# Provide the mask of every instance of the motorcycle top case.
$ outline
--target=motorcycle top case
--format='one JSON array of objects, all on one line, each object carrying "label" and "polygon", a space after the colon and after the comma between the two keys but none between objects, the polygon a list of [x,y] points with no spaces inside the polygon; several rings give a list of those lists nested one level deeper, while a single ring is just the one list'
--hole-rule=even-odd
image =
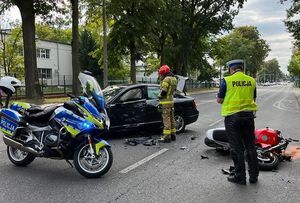
[{"label": "motorcycle top case", "polygon": [[12,136],[17,127],[18,127],[25,124],[27,122],[24,122],[23,116],[16,111],[11,109],[7,109],[3,108],[5,109],[1,109],[0,114],[0,132],[1,130],[4,134]]}]

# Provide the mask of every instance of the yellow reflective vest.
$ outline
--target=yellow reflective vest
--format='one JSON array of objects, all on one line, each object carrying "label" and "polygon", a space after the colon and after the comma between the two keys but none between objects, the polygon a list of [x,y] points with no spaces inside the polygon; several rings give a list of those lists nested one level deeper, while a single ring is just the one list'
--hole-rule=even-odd
[{"label": "yellow reflective vest", "polygon": [[238,112],[245,111],[257,111],[257,105],[254,100],[254,92],[256,87],[256,83],[254,79],[254,78],[244,74],[245,73],[239,71],[230,76],[224,78],[226,82],[226,92],[225,97],[222,104],[222,116],[228,116]]},{"label": "yellow reflective vest", "polygon": [[160,85],[160,89],[162,91],[160,92],[165,91],[167,92],[167,95],[161,98],[159,103],[162,105],[167,105],[172,104],[174,103],[173,99],[173,95],[176,89],[177,84],[177,80],[176,77],[170,76],[166,76],[162,81]]}]

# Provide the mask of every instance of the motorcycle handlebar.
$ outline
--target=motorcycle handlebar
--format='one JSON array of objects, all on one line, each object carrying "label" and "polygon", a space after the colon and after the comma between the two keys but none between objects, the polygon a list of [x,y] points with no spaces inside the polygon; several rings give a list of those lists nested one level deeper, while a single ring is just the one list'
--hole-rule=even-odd
[{"label": "motorcycle handlebar", "polygon": [[299,140],[297,139],[289,138],[285,139],[290,142],[293,142],[291,141],[295,142],[299,142]]}]

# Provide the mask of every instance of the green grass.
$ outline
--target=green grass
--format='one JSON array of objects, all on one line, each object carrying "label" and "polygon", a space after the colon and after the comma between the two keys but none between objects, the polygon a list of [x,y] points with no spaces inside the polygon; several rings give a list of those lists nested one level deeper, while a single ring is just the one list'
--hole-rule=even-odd
[{"label": "green grass", "polygon": [[[67,101],[71,99],[68,97],[62,97],[58,98],[46,98],[38,104],[45,104],[60,103],[65,103],[63,102]],[[12,100],[10,103],[17,101],[19,102],[34,103],[36,103],[32,100],[22,99],[18,100]]]}]

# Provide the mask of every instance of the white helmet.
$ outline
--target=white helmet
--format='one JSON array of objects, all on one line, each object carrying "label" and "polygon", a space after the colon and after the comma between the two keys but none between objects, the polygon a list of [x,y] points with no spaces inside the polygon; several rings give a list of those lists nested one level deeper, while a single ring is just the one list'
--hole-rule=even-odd
[{"label": "white helmet", "polygon": [[16,89],[14,89],[21,86],[21,82],[17,78],[9,76],[5,76],[0,79],[0,88],[7,94],[11,94],[15,93]]}]

